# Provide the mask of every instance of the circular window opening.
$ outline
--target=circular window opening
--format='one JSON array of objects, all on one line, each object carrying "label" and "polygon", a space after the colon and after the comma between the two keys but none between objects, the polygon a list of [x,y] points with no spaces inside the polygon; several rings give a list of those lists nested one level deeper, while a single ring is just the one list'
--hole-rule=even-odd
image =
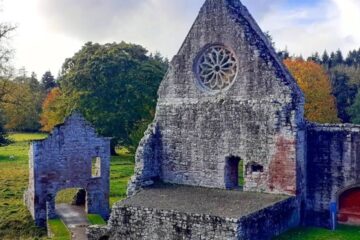
[{"label": "circular window opening", "polygon": [[212,45],[204,49],[199,55],[195,63],[195,73],[199,84],[201,88],[208,91],[217,92],[227,89],[234,83],[238,70],[238,62],[235,53],[229,48],[223,45],[217,44],[216,45]]}]

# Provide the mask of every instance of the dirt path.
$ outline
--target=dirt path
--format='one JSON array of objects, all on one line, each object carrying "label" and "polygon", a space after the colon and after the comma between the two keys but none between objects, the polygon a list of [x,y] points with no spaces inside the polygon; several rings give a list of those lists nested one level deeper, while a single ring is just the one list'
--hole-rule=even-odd
[{"label": "dirt path", "polygon": [[71,232],[72,236],[72,240],[87,240],[86,233],[86,228],[89,224],[86,213],[83,207],[70,205],[71,204],[59,204],[57,205],[56,206],[56,211],[57,213],[61,218],[67,226]]}]

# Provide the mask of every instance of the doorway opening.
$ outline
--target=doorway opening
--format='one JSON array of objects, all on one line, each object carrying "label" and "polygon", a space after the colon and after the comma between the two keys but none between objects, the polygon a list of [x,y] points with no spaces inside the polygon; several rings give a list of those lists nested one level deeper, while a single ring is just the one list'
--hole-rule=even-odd
[{"label": "doorway opening", "polygon": [[65,218],[72,212],[82,216],[86,216],[87,214],[87,193],[84,189],[74,188],[68,188],[70,189],[65,189],[60,191],[56,194],[55,203],[55,211],[57,216],[63,219]]},{"label": "doorway opening", "polygon": [[359,226],[360,224],[360,187],[356,187],[348,190],[342,193],[339,197],[339,205],[338,222],[342,224],[356,225]]},{"label": "doorway opening", "polygon": [[233,156],[231,156],[226,158],[225,169],[225,185],[227,189],[237,189],[242,190],[242,189],[244,185],[244,164],[243,160],[239,157]]}]

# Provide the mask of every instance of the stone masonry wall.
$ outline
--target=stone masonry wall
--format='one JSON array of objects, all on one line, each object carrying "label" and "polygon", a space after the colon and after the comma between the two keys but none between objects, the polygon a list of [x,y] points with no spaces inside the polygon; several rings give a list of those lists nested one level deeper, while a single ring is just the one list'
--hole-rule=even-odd
[{"label": "stone masonry wall", "polygon": [[278,203],[274,204],[274,205],[261,210],[257,212],[241,218],[238,230],[238,239],[251,240],[267,240],[273,239],[274,236],[277,236],[292,228],[297,227],[300,223],[300,199],[293,197]]},{"label": "stone masonry wall", "polygon": [[[98,137],[93,127],[88,124],[80,114],[76,113],[67,119],[65,123],[55,128],[49,137],[45,140],[32,142],[29,154],[30,162],[29,187],[24,195],[26,205],[27,205],[38,226],[46,226],[47,219],[56,217],[55,210],[55,198],[57,193],[62,190],[69,188],[81,188],[86,190],[87,197],[86,210],[90,213],[94,213],[102,215],[106,219],[109,215],[109,183],[110,161],[110,139]],[[97,157],[101,158],[101,177],[92,177],[92,159]]]},{"label": "stone masonry wall", "polygon": [[[166,182],[216,188],[226,188],[226,159],[233,156],[244,160],[244,167],[253,164],[262,165],[262,171],[254,172],[245,171],[245,191],[262,191],[274,193],[296,194],[301,178],[297,179],[297,170],[304,162],[303,149],[304,145],[303,122],[303,95],[293,79],[278,59],[270,44],[244,6],[237,0],[207,0],[180,50],[171,62],[169,70],[160,87],[156,116],[152,126],[139,146],[136,158],[136,172],[129,186],[128,191],[130,195],[142,186],[150,184],[153,178],[159,178]],[[232,49],[238,59],[238,73],[233,85],[229,89],[214,93],[199,88],[194,70],[194,65],[199,54],[208,46],[217,43]]]},{"label": "stone masonry wall", "polygon": [[125,206],[118,204],[114,206],[108,226],[92,226],[88,228],[87,235],[89,240],[108,239],[134,239],[151,240],[155,239],[170,240],[180,239],[185,240],[206,240],[210,239],[215,240],[260,240],[269,240],[276,236],[293,227],[298,226],[300,219],[300,210],[297,198],[293,197],[268,207],[252,214],[239,219],[216,217],[207,215],[199,214],[182,213],[174,211],[159,210],[146,208]]},{"label": "stone masonry wall", "polygon": [[343,191],[356,186],[360,186],[360,126],[350,125],[327,125],[309,124],[307,134],[307,180],[306,209],[305,213],[306,219],[306,224],[325,227],[331,227],[329,207],[331,202],[338,202],[338,197]]}]

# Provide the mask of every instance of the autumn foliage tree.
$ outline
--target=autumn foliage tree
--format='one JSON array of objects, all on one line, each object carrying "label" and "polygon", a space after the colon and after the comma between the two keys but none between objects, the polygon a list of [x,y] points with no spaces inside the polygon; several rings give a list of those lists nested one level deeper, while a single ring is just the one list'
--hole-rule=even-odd
[{"label": "autumn foliage tree", "polygon": [[56,87],[51,90],[47,95],[43,103],[42,108],[42,112],[40,122],[42,126],[41,130],[46,132],[50,132],[53,128],[56,125],[62,122],[64,117],[63,111],[61,110],[63,106],[62,92],[61,92],[60,88]]},{"label": "autumn foliage tree", "polygon": [[331,82],[324,68],[320,65],[312,61],[305,61],[301,59],[287,59],[283,61],[296,80],[298,84],[304,93],[306,101],[305,108],[305,117],[309,120],[314,122],[325,123],[335,123],[339,122],[338,114],[336,105],[335,98],[332,94]]}]

